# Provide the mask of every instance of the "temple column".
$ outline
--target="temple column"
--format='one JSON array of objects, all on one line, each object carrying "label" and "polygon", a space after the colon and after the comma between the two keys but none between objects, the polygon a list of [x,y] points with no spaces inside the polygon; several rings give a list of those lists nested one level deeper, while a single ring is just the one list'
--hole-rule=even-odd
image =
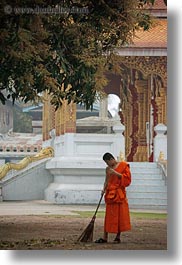
[{"label": "temple column", "polygon": [[108,117],[108,101],[107,97],[105,98],[104,98],[100,100],[100,104],[99,117],[102,119],[104,119]]},{"label": "temple column", "polygon": [[63,101],[62,106],[55,111],[55,107],[51,105],[50,100],[50,96],[46,91],[44,95],[43,116],[43,131],[42,129],[43,135],[43,140],[45,141],[50,139],[50,131],[54,128],[56,132],[56,136],[58,136],[62,135],[66,133],[75,133],[76,131],[76,104],[72,102],[69,105],[66,100]]},{"label": "temple column", "polygon": [[167,114],[166,106],[167,104],[167,99],[166,92],[164,87],[161,87],[159,92],[157,96],[156,97],[157,111],[158,117],[157,115],[158,121],[158,123],[161,123],[166,124],[167,122],[167,118],[166,120]]},{"label": "temple column", "polygon": [[133,97],[132,98],[131,90],[134,91],[129,89],[128,90],[128,94],[126,98],[126,96],[123,92],[123,90],[121,90],[120,98],[122,99],[122,102],[120,106],[120,110],[121,124],[122,122],[125,126],[125,133],[124,131],[125,139],[125,152],[126,158],[127,160],[131,152],[132,144],[132,138],[131,138],[133,131],[133,127],[132,125],[134,117],[134,113],[136,114]]},{"label": "temple column", "polygon": [[149,113],[148,94],[148,80],[136,80],[135,83],[138,95],[138,126],[137,139],[138,137],[137,143],[138,141],[137,151],[135,155],[134,156],[134,161],[147,161],[148,159],[147,149],[146,134],[146,124],[149,120]]},{"label": "temple column", "polygon": [[67,133],[75,133],[76,131],[76,103],[72,102],[69,105],[66,100],[64,103],[64,107],[65,111],[64,110],[65,116],[65,128],[64,132]]},{"label": "temple column", "polygon": [[51,105],[50,100],[50,96],[47,91],[44,94],[43,98],[44,102],[43,107],[43,126],[42,130],[43,136],[43,141],[49,140],[50,138],[50,131],[55,128],[55,111],[54,106]]}]

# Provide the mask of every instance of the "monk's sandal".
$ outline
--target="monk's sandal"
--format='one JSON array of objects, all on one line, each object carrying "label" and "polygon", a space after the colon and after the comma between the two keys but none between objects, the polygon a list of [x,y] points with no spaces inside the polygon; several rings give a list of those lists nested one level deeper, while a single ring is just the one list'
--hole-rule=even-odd
[{"label": "monk's sandal", "polygon": [[103,239],[104,238],[100,238],[96,240],[95,243],[107,243],[107,240]]},{"label": "monk's sandal", "polygon": [[116,243],[121,243],[121,240],[119,238],[115,238],[113,242]]}]

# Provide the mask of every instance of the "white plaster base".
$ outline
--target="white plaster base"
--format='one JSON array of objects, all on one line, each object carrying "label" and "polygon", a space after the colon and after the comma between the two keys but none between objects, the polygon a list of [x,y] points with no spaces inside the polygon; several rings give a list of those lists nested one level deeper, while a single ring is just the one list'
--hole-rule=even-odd
[{"label": "white plaster base", "polygon": [[87,185],[81,184],[77,185],[69,184],[63,184],[53,183],[49,185],[49,186],[45,191],[45,199],[50,202],[52,202],[58,204],[97,204],[99,200],[101,195],[102,185]]},{"label": "white plaster base", "polygon": [[[93,204],[97,203],[101,195],[101,191],[103,187],[105,179],[105,171],[106,165],[102,158],[102,157],[105,152],[110,152],[117,158],[122,150],[124,155],[124,135],[123,137],[124,126],[119,123],[116,120],[112,130],[116,133],[108,134],[99,134],[67,133],[52,139],[52,145],[55,151],[55,157],[46,164],[46,169],[54,176],[54,180],[47,188],[44,193],[45,195],[45,200],[55,203],[62,204]],[[50,142],[44,144],[51,144]]]},{"label": "white plaster base", "polygon": [[78,157],[61,157],[59,158],[54,158],[47,163],[46,167],[54,176],[54,182],[49,185],[45,192],[45,200],[53,203],[60,204],[97,204],[100,198],[105,178],[105,169],[106,165],[103,161],[99,159]]}]

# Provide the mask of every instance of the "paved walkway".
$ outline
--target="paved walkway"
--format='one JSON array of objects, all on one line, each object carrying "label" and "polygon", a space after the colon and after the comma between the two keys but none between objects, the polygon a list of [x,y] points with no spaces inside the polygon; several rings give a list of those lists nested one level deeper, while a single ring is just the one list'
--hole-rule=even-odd
[{"label": "paved walkway", "polygon": [[[79,215],[76,211],[95,211],[96,207],[96,205],[61,205],[53,204],[43,200],[37,200],[35,201],[10,201],[0,202],[0,216],[9,215],[76,215],[80,216]],[[166,213],[166,211],[164,210],[156,210],[130,209],[131,212],[151,212],[162,213]],[[100,211],[104,211],[105,209],[105,205],[101,205],[99,209]]]},{"label": "paved walkway", "polygon": [[[74,211],[93,211],[96,209],[96,205],[61,205],[50,203],[46,201],[42,200],[36,200],[34,201],[10,201],[0,202],[0,216],[5,215],[77,215],[79,216],[80,215]],[[104,211],[104,205],[100,205],[100,210]]]}]

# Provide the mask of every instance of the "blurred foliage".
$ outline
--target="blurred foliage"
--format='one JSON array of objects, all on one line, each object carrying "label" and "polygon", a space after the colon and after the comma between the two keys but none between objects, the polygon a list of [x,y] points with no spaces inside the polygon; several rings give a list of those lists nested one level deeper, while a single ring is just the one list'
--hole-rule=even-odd
[{"label": "blurred foliage", "polygon": [[[151,27],[152,20],[149,14],[144,12],[142,8],[144,4],[148,3],[153,4],[155,0],[102,0],[92,1],[84,0],[44,1],[46,0],[26,1],[10,1],[2,0],[0,4],[0,41],[1,45],[0,54],[0,100],[4,105],[7,98],[13,100],[20,99],[25,102],[42,100],[42,92],[46,90],[51,94],[52,103],[57,108],[61,105],[64,99],[78,103],[83,104],[88,108],[92,105],[96,98],[103,95],[103,88],[108,82],[103,72],[113,69],[115,48],[127,45],[131,42],[136,30],[140,29],[147,30]],[[43,13],[40,8],[38,13],[34,14],[37,7],[46,8],[54,8],[58,10],[65,8],[66,12],[59,13],[55,11],[49,14]],[[20,10],[21,7],[25,9]]]},{"label": "blurred foliage", "polygon": [[25,113],[24,114],[21,110],[15,109],[14,108],[13,117],[13,130],[14,132],[27,133],[32,133],[32,118],[29,114]]}]

